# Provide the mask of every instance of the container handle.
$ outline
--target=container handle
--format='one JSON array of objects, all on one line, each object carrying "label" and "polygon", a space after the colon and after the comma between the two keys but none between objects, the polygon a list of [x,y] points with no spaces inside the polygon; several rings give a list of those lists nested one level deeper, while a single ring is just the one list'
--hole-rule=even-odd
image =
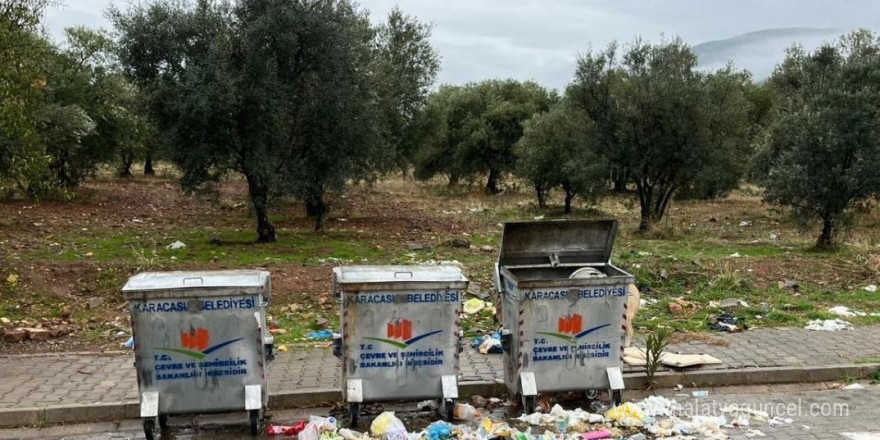
[{"label": "container handle", "polygon": [[400,276],[401,275],[408,274],[408,277],[411,278],[413,277],[413,272],[409,271],[396,271],[398,272],[394,272],[394,278],[399,278]]},{"label": "container handle", "polygon": [[200,285],[204,282],[202,277],[187,277],[183,279],[183,285],[187,285],[189,280],[193,281],[189,283],[190,284],[196,284],[194,281],[197,280]]}]

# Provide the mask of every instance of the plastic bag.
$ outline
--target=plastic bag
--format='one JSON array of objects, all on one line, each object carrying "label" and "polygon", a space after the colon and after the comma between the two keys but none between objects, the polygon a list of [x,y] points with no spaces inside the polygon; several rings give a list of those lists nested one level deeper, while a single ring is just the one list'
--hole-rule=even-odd
[{"label": "plastic bag", "polygon": [[298,440],[320,440],[320,435],[318,425],[310,421],[297,435]]},{"label": "plastic bag", "polygon": [[389,412],[387,411],[382,413],[373,420],[370,428],[371,432],[374,436],[382,438],[386,440],[408,440],[408,435],[405,426],[394,414],[394,412]]},{"label": "plastic bag", "polygon": [[464,302],[463,310],[465,313],[471,315],[476,313],[486,307],[486,303],[478,298],[472,298]]},{"label": "plastic bag", "polygon": [[605,417],[610,420],[614,421],[623,426],[641,426],[644,422],[646,418],[645,414],[637,405],[627,402],[619,406],[612,408],[605,413]]},{"label": "plastic bag", "polygon": [[427,426],[425,434],[428,440],[443,440],[448,439],[452,437],[452,430],[453,426],[447,422],[441,421],[437,421]]},{"label": "plastic bag", "polygon": [[292,436],[296,435],[300,432],[306,427],[307,423],[306,421],[300,421],[295,424],[291,426],[281,425],[277,425],[269,424],[267,427],[267,433],[270,435],[282,435]]},{"label": "plastic bag", "polygon": [[320,330],[316,331],[312,331],[307,335],[307,339],[312,340],[327,340],[331,339],[333,335],[331,331],[327,330]]}]

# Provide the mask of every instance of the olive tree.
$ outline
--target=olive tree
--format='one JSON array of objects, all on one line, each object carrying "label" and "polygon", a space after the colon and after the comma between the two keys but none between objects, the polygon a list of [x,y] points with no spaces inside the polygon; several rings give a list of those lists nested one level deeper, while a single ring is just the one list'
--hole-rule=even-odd
[{"label": "olive tree", "polygon": [[597,127],[579,110],[573,108],[566,103],[554,105],[548,112],[536,114],[524,123],[523,135],[515,148],[518,175],[529,180],[534,186],[539,206],[544,207],[546,203],[547,192],[553,188],[560,187],[564,194],[564,211],[567,215],[572,212],[572,203],[577,195],[589,201],[595,202],[605,190],[607,162],[596,152],[597,144]]},{"label": "olive tree", "polygon": [[838,43],[824,45],[809,54],[799,47],[792,47],[769,80],[777,98],[767,146],[757,155],[758,176],[765,189],[765,201],[791,207],[797,215],[804,219],[818,218],[823,224],[816,244],[819,249],[834,248],[836,234],[849,217],[854,205],[880,194],[880,108],[880,41],[870,31],[859,31],[842,37]]}]

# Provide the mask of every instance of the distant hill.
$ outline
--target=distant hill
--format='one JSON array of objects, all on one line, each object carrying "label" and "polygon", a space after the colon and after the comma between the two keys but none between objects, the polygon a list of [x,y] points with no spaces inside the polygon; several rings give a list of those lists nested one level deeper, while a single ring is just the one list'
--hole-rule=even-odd
[{"label": "distant hill", "polygon": [[784,59],[786,49],[795,44],[799,44],[809,51],[824,43],[836,40],[837,36],[847,31],[839,29],[802,28],[784,28],[782,29],[769,29],[752,32],[721,40],[710,41],[695,45],[693,49],[699,59],[700,67],[709,70],[713,70],[723,67],[728,61],[732,61],[737,68],[746,69],[752,72],[756,80],[766,79],[772,72],[776,65]]}]

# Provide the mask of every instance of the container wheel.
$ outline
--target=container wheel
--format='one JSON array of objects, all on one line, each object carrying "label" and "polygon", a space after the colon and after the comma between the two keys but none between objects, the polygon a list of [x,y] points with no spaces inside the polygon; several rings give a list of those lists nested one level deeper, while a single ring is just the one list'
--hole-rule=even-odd
[{"label": "container wheel", "polygon": [[523,409],[525,414],[533,414],[536,410],[536,395],[529,396],[523,395],[522,398]]},{"label": "container wheel", "polygon": [[611,390],[611,402],[614,407],[618,406],[622,404],[622,390]]},{"label": "container wheel", "polygon": [[260,416],[260,410],[249,410],[250,432],[252,436],[256,436],[259,432]]},{"label": "container wheel", "polygon": [[154,440],[155,424],[155,418],[146,418],[143,423],[144,431],[145,436],[146,440]]},{"label": "container wheel", "polygon": [[599,390],[595,389],[590,389],[585,392],[586,399],[591,400],[595,400],[598,398],[599,394]]},{"label": "container wheel", "polygon": [[456,405],[456,401],[453,399],[445,399],[443,403],[443,416],[446,421],[451,423],[454,419],[454,409]]},{"label": "container wheel", "polygon": [[350,422],[349,423],[349,427],[352,429],[356,428],[358,423],[360,406],[358,403],[349,403],[348,409]]},{"label": "container wheel", "polygon": [[158,417],[159,426],[162,432],[163,431],[164,432],[168,430],[169,426],[168,427],[168,422],[169,416],[166,414],[160,414]]}]

